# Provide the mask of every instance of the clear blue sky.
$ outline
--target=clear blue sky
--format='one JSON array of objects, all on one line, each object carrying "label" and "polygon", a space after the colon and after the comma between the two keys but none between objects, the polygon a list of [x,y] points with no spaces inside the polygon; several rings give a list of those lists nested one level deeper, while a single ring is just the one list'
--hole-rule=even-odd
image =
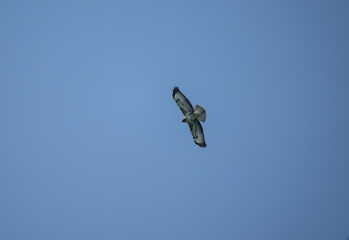
[{"label": "clear blue sky", "polygon": [[[123,239],[178,240],[207,239],[330,240],[346,240],[349,232],[349,1],[97,1],[4,1],[0,1],[0,221],[0,239],[8,240]],[[194,144],[187,125],[180,122],[183,116],[170,95],[176,85],[193,103],[202,105],[207,111],[207,122],[203,124],[208,147],[203,149]]]}]

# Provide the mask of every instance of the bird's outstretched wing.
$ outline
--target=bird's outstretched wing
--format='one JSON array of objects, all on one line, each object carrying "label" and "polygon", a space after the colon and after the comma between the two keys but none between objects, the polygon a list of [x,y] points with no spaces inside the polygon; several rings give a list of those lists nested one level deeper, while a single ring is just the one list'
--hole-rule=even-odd
[{"label": "bird's outstretched wing", "polygon": [[190,102],[179,89],[180,88],[176,87],[173,90],[173,95],[172,95],[175,101],[184,115],[185,115],[194,111],[192,104]]},{"label": "bird's outstretched wing", "polygon": [[188,123],[192,135],[195,143],[201,147],[205,148],[207,145],[206,146],[205,139],[203,129],[199,121],[197,120],[196,120],[192,123]]}]

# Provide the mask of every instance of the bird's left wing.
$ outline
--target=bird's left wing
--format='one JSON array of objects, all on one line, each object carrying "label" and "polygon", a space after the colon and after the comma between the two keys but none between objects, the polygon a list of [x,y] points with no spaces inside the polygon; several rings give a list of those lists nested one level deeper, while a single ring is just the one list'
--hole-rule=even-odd
[{"label": "bird's left wing", "polygon": [[190,102],[179,89],[180,88],[176,87],[173,90],[173,95],[172,95],[175,101],[184,115],[185,115],[194,111],[192,104]]},{"label": "bird's left wing", "polygon": [[197,120],[196,120],[192,123],[188,123],[195,143],[201,147],[205,148],[207,146],[205,142],[205,139],[203,129],[199,121]]}]

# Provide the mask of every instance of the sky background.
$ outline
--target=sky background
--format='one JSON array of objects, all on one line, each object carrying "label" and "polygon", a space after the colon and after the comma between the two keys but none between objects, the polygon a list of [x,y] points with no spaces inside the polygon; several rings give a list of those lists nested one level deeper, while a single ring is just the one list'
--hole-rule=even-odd
[{"label": "sky background", "polygon": [[[346,240],[349,233],[349,1],[130,1],[16,1],[2,0],[0,7],[0,239],[12,240],[35,239],[134,239],[167,240],[190,239]],[[203,125],[208,147],[204,149],[194,144],[188,125],[181,123],[182,114],[172,98],[172,90],[177,85],[194,105],[199,104],[207,110],[207,121]]]}]

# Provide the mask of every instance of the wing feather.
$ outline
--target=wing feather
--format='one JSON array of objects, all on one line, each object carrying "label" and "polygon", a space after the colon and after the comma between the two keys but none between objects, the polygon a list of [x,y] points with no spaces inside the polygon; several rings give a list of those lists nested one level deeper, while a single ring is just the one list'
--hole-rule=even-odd
[{"label": "wing feather", "polygon": [[195,143],[201,147],[205,148],[207,146],[205,142],[205,139],[203,129],[200,122],[197,120],[196,120],[192,123],[188,123],[189,126]]},{"label": "wing feather", "polygon": [[176,103],[184,115],[187,115],[187,113],[190,113],[194,111],[192,104],[190,102],[185,96],[179,89],[180,88],[176,87],[173,90],[173,95],[172,95]]}]

